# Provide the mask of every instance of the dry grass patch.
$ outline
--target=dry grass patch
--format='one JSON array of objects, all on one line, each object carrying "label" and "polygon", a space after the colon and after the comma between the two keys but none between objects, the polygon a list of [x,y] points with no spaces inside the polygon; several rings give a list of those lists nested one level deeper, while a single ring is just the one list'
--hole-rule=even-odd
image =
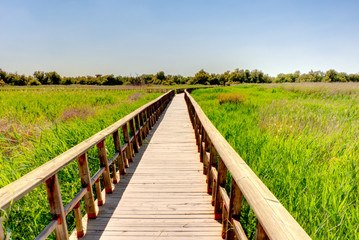
[{"label": "dry grass patch", "polygon": [[246,95],[239,93],[222,93],[217,96],[217,98],[220,104],[231,103],[242,103],[246,101],[247,97]]},{"label": "dry grass patch", "polygon": [[136,92],[128,96],[128,100],[131,102],[137,101],[139,99],[144,96],[143,93],[139,92]]},{"label": "dry grass patch", "polygon": [[89,117],[90,116],[94,115],[94,110],[87,106],[83,106],[81,107],[71,107],[64,110],[62,114],[60,119],[63,121],[68,121],[77,118],[81,119],[85,119]]},{"label": "dry grass patch", "polygon": [[271,88],[275,88],[279,87],[287,91],[299,93],[311,94],[320,93],[326,93],[330,95],[349,95],[359,97],[359,83],[355,82],[336,82],[332,83],[320,82],[307,82],[303,83],[291,83],[273,84],[265,85]]}]

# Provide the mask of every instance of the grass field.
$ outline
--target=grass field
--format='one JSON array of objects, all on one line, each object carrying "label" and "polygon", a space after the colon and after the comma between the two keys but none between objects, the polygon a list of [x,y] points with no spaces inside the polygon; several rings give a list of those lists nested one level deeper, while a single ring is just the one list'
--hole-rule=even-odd
[{"label": "grass field", "polygon": [[[51,159],[62,153],[118,120],[148,102],[163,94],[161,93],[146,93],[141,90],[131,90],[127,91],[111,90],[104,91],[100,90],[85,91],[73,89],[69,92],[65,89],[57,89],[53,91],[0,91],[0,188],[15,180]],[[4,211],[1,215],[9,219],[5,221],[6,229],[10,229],[12,239],[33,239],[49,222],[51,218],[49,212],[46,188],[42,185]],[[81,187],[79,180],[77,162],[75,162],[59,172],[59,176],[64,206],[68,203]],[[89,153],[90,170],[93,175],[99,168],[97,153],[96,149],[92,149]],[[70,230],[74,228],[73,216],[70,214],[67,218]],[[114,154],[113,144],[107,144],[107,149],[110,154]],[[105,142],[113,141],[110,137]]]},{"label": "grass field", "polygon": [[[197,90],[191,93],[212,122],[226,139],[273,193],[313,239],[359,239],[359,210],[358,206],[359,162],[359,84],[319,84],[253,85],[245,85],[234,87]],[[254,236],[255,220],[253,214],[245,203],[241,217],[242,224],[252,239]]]}]

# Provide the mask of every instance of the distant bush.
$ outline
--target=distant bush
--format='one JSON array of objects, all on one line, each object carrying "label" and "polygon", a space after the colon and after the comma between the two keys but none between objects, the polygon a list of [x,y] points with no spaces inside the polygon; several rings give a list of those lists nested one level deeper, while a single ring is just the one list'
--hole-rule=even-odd
[{"label": "distant bush", "polygon": [[220,104],[229,103],[242,103],[246,101],[247,97],[246,95],[238,93],[223,93],[218,95],[217,98],[218,99]]}]

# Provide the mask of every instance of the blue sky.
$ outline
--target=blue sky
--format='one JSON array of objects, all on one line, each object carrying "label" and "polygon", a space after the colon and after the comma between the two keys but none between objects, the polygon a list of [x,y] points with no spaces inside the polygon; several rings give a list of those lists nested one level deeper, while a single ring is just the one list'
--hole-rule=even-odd
[{"label": "blue sky", "polygon": [[220,0],[180,0],[130,0],[126,1],[104,0],[77,1],[73,0],[29,0],[25,1],[11,0],[0,0],[0,69],[21,74],[32,74],[35,70],[48,71],[56,71],[62,75],[71,76],[100,74],[133,75],[147,73],[155,73],[162,70],[167,74],[193,75],[201,69],[211,72],[220,73],[237,68],[258,69],[273,76],[279,73],[286,73],[296,71],[307,72],[312,69],[325,71],[331,68],[349,73],[359,73],[359,1],[287,0],[240,0],[236,1]]}]

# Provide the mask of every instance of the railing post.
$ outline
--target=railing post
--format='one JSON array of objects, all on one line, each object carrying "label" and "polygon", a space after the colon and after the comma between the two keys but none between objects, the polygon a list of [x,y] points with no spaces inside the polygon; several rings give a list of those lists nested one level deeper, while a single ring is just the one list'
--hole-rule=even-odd
[{"label": "railing post", "polygon": [[155,114],[154,105],[153,103],[150,107],[151,111],[151,129],[155,124],[155,118],[154,120],[155,115],[154,112]]},{"label": "railing post", "polygon": [[146,135],[150,134],[149,133],[150,128],[149,123],[149,116],[150,116],[148,108],[147,107],[144,113],[145,118],[145,122],[144,125],[145,123]]},{"label": "railing post", "polygon": [[78,163],[80,176],[81,180],[81,184],[83,188],[87,188],[87,192],[84,196],[84,200],[86,212],[88,216],[88,218],[93,219],[97,218],[96,217],[96,210],[94,200],[93,191],[91,185],[91,179],[88,165],[87,154],[85,153],[79,157],[78,158]]},{"label": "railing post", "polygon": [[224,201],[222,203],[222,234],[221,234],[223,239],[227,238],[226,237],[228,225],[228,208],[227,210],[226,205]]},{"label": "railing post", "polygon": [[214,176],[212,176],[212,168],[214,163],[217,156],[216,150],[212,144],[210,144],[210,155],[208,163],[207,174],[207,192],[208,194],[212,194],[213,180]]},{"label": "railing post", "polygon": [[120,174],[124,174],[126,173],[125,166],[125,161],[121,147],[121,144],[118,130],[117,129],[114,133],[113,131],[113,137],[115,149],[115,151],[119,153],[119,157],[118,157],[117,161],[119,172]]},{"label": "railing post", "polygon": [[75,220],[76,226],[77,238],[83,237],[84,235],[84,228],[83,228],[81,212],[80,206],[80,202],[79,202],[75,205],[74,210]]},{"label": "railing post", "polygon": [[112,169],[112,182],[115,184],[119,182],[118,176],[117,173],[116,164],[116,160],[115,158],[110,166]]},{"label": "railing post", "polygon": [[147,119],[146,119],[148,127],[148,132],[152,129],[151,114],[151,110],[150,106],[148,107],[147,107],[146,111],[147,115]]},{"label": "railing post", "polygon": [[126,158],[129,160],[127,161],[133,162],[132,150],[132,146],[129,139],[129,136],[127,124],[126,122],[122,127],[124,139],[124,142],[127,143],[126,152]]},{"label": "railing post", "polygon": [[224,163],[221,158],[220,156],[218,162],[217,179],[216,190],[214,207],[215,207],[214,211],[215,215],[215,219],[218,220],[222,218],[222,200],[220,191],[220,187],[225,187],[227,174],[227,169]]},{"label": "railing post", "polygon": [[[3,227],[1,219],[0,221],[0,240],[5,240],[5,233]],[[0,211],[0,217],[1,215],[1,209]]]},{"label": "railing post", "polygon": [[53,176],[46,180],[47,193],[49,202],[50,210],[53,220],[57,220],[58,221],[58,225],[55,229],[56,239],[59,240],[65,240],[69,239],[67,226],[65,213],[61,196],[60,187],[57,174],[53,175]]},{"label": "railing post", "polygon": [[134,123],[133,117],[129,122],[130,130],[133,136],[133,140],[134,152],[137,153],[139,152],[139,144],[135,128]]},{"label": "railing post", "polygon": [[97,144],[97,148],[101,166],[105,168],[104,172],[102,174],[105,191],[107,193],[112,193],[113,189],[112,190],[112,185],[111,180],[109,167],[108,162],[105,145],[105,139],[99,143]]},{"label": "railing post", "polygon": [[142,132],[141,130],[142,138],[142,142],[143,140],[144,139],[145,139],[147,134],[146,131],[147,131],[146,129],[146,125],[144,120],[145,118],[145,111],[142,111],[140,114],[140,127],[142,127]]},{"label": "railing post", "polygon": [[103,199],[101,188],[100,182],[100,178],[98,178],[95,182],[95,186],[97,198],[97,202],[98,206],[102,206],[104,204]]},{"label": "railing post", "polygon": [[135,116],[135,125],[138,131],[138,138],[139,144],[141,147],[143,139],[142,136],[142,132],[140,123],[141,113],[140,114]]},{"label": "railing post", "polygon": [[194,112],[194,129],[195,133],[196,143],[198,146],[198,150],[199,148],[199,141],[200,143],[199,138],[200,138],[199,133],[199,120],[196,114]]},{"label": "railing post", "polygon": [[[232,223],[233,223],[233,219],[238,221],[240,220],[240,216],[242,204],[242,201],[243,195],[234,179],[232,177],[231,181],[230,200],[229,204],[228,217],[228,221]],[[226,239],[229,240],[234,240],[235,238],[234,230],[232,228],[228,228]]]},{"label": "railing post", "polygon": [[262,226],[258,220],[257,221],[257,225],[255,235],[255,240],[269,240],[269,239]]}]

